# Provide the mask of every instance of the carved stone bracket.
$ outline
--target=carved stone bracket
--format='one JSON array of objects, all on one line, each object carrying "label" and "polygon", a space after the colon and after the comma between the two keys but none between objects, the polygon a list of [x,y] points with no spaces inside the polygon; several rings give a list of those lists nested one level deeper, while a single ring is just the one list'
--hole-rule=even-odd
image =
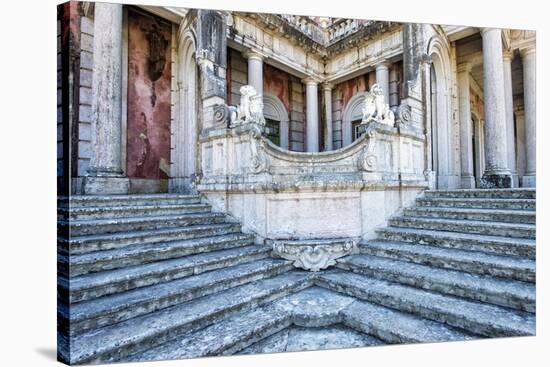
[{"label": "carved stone bracket", "polygon": [[316,272],[336,264],[336,259],[346,256],[352,253],[355,247],[355,241],[350,239],[332,239],[330,240],[316,240],[288,241],[281,240],[273,242],[273,253],[276,255],[288,260],[292,260],[295,267],[311,271]]},{"label": "carved stone bracket", "polygon": [[368,141],[364,148],[362,153],[359,157],[357,164],[360,171],[371,172],[376,170],[377,163],[376,150],[375,152],[376,144],[376,130],[373,122],[367,125],[365,132],[366,138]]},{"label": "carved stone bracket", "polygon": [[262,137],[262,132],[258,125],[253,124],[249,130],[250,142],[251,164],[251,169],[252,173],[257,174],[268,171],[269,165],[268,159],[265,150],[265,143]]}]

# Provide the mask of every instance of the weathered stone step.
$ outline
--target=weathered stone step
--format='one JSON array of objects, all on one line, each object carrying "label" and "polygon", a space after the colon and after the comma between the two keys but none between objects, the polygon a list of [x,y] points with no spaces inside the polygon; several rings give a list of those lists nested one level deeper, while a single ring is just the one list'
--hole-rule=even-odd
[{"label": "weathered stone step", "polygon": [[415,207],[415,208],[404,209],[404,215],[407,216],[431,218],[438,218],[464,220],[486,221],[499,222],[536,224],[536,211],[516,210],[480,209],[462,208],[423,207]]},{"label": "weathered stone step", "polygon": [[213,236],[240,232],[241,228],[240,224],[234,223],[224,223],[220,224],[216,224],[196,225],[178,228],[170,228],[142,231],[137,230],[112,234],[89,235],[83,236],[71,236],[70,240],[62,238],[58,238],[59,245],[58,248],[63,252],[68,252],[70,247],[71,255],[82,254],[97,251],[121,248],[132,245],[146,244]]},{"label": "weathered stone step", "polygon": [[535,259],[536,251],[536,242],[532,239],[510,238],[505,237],[453,232],[427,230],[411,228],[387,227],[376,231],[379,239],[428,245],[446,248],[455,248],[465,250],[487,252],[504,255],[522,256],[531,259]]},{"label": "weathered stone step", "polygon": [[311,285],[311,274],[303,272],[291,272],[253,282],[205,297],[198,298],[151,314],[128,320],[71,338],[71,347],[70,356],[62,356],[72,364],[85,364],[105,362],[111,359],[122,360],[128,355],[151,348],[166,342],[178,335],[200,329],[217,322],[235,312],[253,309],[259,305],[307,287]]},{"label": "weathered stone step", "polygon": [[77,221],[75,220],[60,222],[61,226],[68,226],[70,231],[71,236],[77,236],[99,234],[113,233],[131,231],[146,230],[181,227],[200,224],[213,224],[225,222],[225,215],[220,213],[195,213],[191,214],[160,216],[148,216],[132,218],[115,218]]},{"label": "weathered stone step", "polygon": [[88,330],[99,328],[129,319],[199,297],[221,291],[256,280],[261,279],[279,274],[292,268],[289,262],[272,259],[264,259],[220,269],[180,279],[131,290],[126,292],[81,302],[71,305],[70,314],[70,331],[73,335],[80,334]]},{"label": "weathered stone step", "polygon": [[253,344],[238,352],[237,354],[258,354],[288,352],[295,352],[350,348],[360,348],[364,347],[385,345],[385,343],[379,339],[355,330],[341,324],[319,327],[309,327],[291,326],[276,333]]},{"label": "weathered stone step", "polygon": [[479,274],[517,280],[525,282],[535,282],[536,278],[536,265],[534,260],[515,256],[504,256],[482,252],[453,249],[422,245],[418,245],[399,242],[383,241],[376,241],[365,241],[359,245],[361,253],[379,256],[389,257],[393,259],[401,259],[421,264]]},{"label": "weathered stone step", "polygon": [[341,272],[327,272],[317,276],[316,281],[318,285],[356,297],[366,301],[416,315],[465,330],[470,333],[492,337],[534,335],[536,331],[535,316],[529,313],[509,309],[498,306],[471,301],[455,297],[432,292],[349,272],[339,271]]},{"label": "weathered stone step", "polygon": [[340,269],[347,270],[384,280],[406,284],[414,287],[497,305],[534,313],[536,305],[535,292],[535,285],[530,283],[505,280],[488,276],[483,276],[452,270],[447,270],[413,263],[405,261],[400,261],[382,257],[367,255],[355,255],[339,260],[337,265]]},{"label": "weathered stone step", "polygon": [[201,202],[201,197],[198,195],[176,194],[137,194],[135,195],[74,195],[69,198],[65,197],[59,198],[58,202],[59,206],[82,207],[96,207],[100,206],[104,207],[121,206],[137,206],[161,204],[161,205],[176,204],[196,204]]},{"label": "weathered stone step", "polygon": [[446,190],[429,190],[425,191],[425,196],[431,198],[496,198],[519,199],[536,199],[536,190],[528,188],[518,188],[514,189],[468,189]]},{"label": "weathered stone step", "polygon": [[412,217],[400,216],[389,219],[389,226],[412,228],[427,229],[437,231],[445,231],[471,233],[502,236],[508,237],[527,238],[534,239],[536,235],[536,229],[535,225],[529,224],[504,223],[498,222],[475,221],[443,219]]},{"label": "weathered stone step", "polygon": [[210,212],[211,208],[209,204],[197,204],[172,204],[133,206],[120,206],[98,207],[82,207],[58,208],[58,219],[83,220],[103,219],[112,218],[124,218],[149,216],[156,216],[175,215],[195,213],[203,213]]},{"label": "weathered stone step", "polygon": [[251,245],[231,249],[198,254],[175,259],[160,261],[108,271],[83,275],[71,278],[70,293],[65,289],[71,302],[79,302],[111,294],[118,293],[137,288],[169,281],[218,269],[265,258],[269,256],[270,248],[266,246],[256,245]]},{"label": "weathered stone step", "polygon": [[[239,233],[230,233],[230,234],[180,240],[131,246],[115,249],[99,251],[76,255],[72,255],[70,259],[72,265],[66,270],[70,271],[71,276],[75,276],[102,271],[115,269],[163,260],[171,259],[213,251],[222,250],[252,244],[255,236]],[[67,260],[60,258],[60,263],[62,270]]]},{"label": "weathered stone step", "polygon": [[533,199],[507,199],[467,198],[450,198],[428,197],[415,199],[418,206],[440,207],[463,208],[495,209],[522,210],[536,210],[536,201]]}]

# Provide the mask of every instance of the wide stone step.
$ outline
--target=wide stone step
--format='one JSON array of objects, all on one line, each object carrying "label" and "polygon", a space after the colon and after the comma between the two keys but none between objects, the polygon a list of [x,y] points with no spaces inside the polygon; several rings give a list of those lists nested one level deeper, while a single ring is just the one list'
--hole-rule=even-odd
[{"label": "wide stone step", "polygon": [[429,245],[446,248],[453,248],[466,250],[487,252],[504,255],[522,256],[531,259],[535,259],[536,251],[536,244],[535,240],[529,239],[513,238],[454,232],[435,231],[412,228],[387,227],[376,231],[378,238],[390,241],[395,241]]},{"label": "wide stone step", "polygon": [[404,209],[404,215],[407,216],[433,218],[438,218],[464,220],[486,221],[516,223],[536,224],[536,211],[514,210],[482,209],[460,208],[423,207],[414,207],[416,208]]},{"label": "wide stone step", "polygon": [[418,206],[461,208],[497,209],[512,210],[536,210],[536,203],[535,199],[504,199],[496,198],[498,199],[476,198],[450,198],[428,197],[415,199]]},{"label": "wide stone step", "polygon": [[535,282],[536,278],[536,264],[534,260],[515,256],[504,256],[482,252],[452,249],[430,246],[387,241],[365,241],[359,245],[361,253],[379,256],[389,257],[393,259],[400,259],[422,264],[449,269],[522,281],[527,282]]},{"label": "wide stone step", "polygon": [[[149,263],[157,261],[171,259],[208,252],[228,249],[242,246],[252,244],[254,240],[254,236],[248,234],[236,233],[230,233],[230,234],[165,242],[134,245],[116,249],[99,251],[70,256],[70,267],[65,270],[70,272],[71,276],[75,276],[109,270]],[[59,262],[62,270],[68,263],[68,257],[60,255]]]},{"label": "wide stone step", "polygon": [[88,220],[114,218],[125,218],[149,216],[154,216],[177,215],[195,213],[205,213],[210,212],[211,206],[207,204],[197,204],[161,204],[137,206],[112,206],[106,207],[102,206],[96,207],[82,207],[58,208],[58,219],[83,220]]},{"label": "wide stone step", "polygon": [[311,274],[303,272],[291,272],[250,283],[205,297],[198,298],[151,314],[128,320],[70,338],[71,345],[70,358],[66,354],[64,358],[72,364],[85,364],[105,362],[111,360],[122,360],[128,355],[139,352],[164,343],[178,335],[200,329],[217,322],[236,312],[253,309],[259,305],[307,287],[311,285]]},{"label": "wide stone step", "polygon": [[199,297],[221,291],[256,280],[261,279],[279,274],[292,268],[289,262],[272,259],[264,259],[237,265],[167,282],[131,290],[126,292],[81,302],[71,305],[70,310],[70,331],[72,335],[80,334],[88,330],[95,329],[113,324]]},{"label": "wide stone step", "polygon": [[218,213],[197,213],[190,214],[163,216],[148,216],[132,218],[115,218],[92,220],[86,220],[78,221],[74,220],[68,221],[60,221],[61,227],[66,226],[69,228],[71,236],[76,236],[134,231],[181,227],[200,224],[215,224],[224,222],[226,219],[224,214]]},{"label": "wide stone step", "polygon": [[470,189],[448,190],[429,190],[425,191],[425,196],[431,198],[493,198],[516,199],[536,199],[536,190],[527,188],[518,188],[514,189]]},{"label": "wide stone step", "polygon": [[404,285],[349,272],[341,271],[337,272],[328,272],[318,275],[315,284],[373,303],[416,315],[462,329],[472,333],[489,337],[519,336],[534,335],[536,331],[535,316],[530,313],[513,310],[493,305],[476,302],[411,287]]},{"label": "wide stone step", "polygon": [[536,305],[535,292],[535,285],[524,282],[504,280],[488,276],[483,276],[452,270],[448,270],[375,256],[367,255],[356,255],[338,260],[337,266],[342,269],[351,271],[380,279],[404,284],[424,289],[506,307],[534,313]]},{"label": "wide stone step", "polygon": [[134,206],[153,205],[157,204],[162,205],[174,204],[178,205],[185,204],[197,204],[201,202],[201,197],[198,195],[176,194],[138,194],[134,195],[74,195],[69,198],[65,197],[58,198],[58,204],[62,207],[66,206],[75,207],[96,207],[100,206],[104,207],[123,206]]},{"label": "wide stone step", "polygon": [[96,251],[123,248],[132,245],[147,244],[179,240],[192,239],[240,232],[241,228],[240,224],[234,223],[223,223],[221,224],[215,224],[197,225],[175,228],[170,228],[142,231],[139,230],[109,234],[78,236],[73,236],[69,239],[63,238],[58,238],[58,249],[62,252],[66,253],[70,250],[71,255],[83,254]]},{"label": "wide stone step", "polygon": [[265,258],[269,255],[271,249],[266,246],[253,245],[225,250],[203,253],[170,260],[161,261],[103,272],[88,274],[71,278],[70,287],[70,293],[65,287],[66,296],[73,302],[79,302],[111,294],[118,293],[137,288],[169,281],[218,269]]},{"label": "wide stone step", "polygon": [[504,223],[498,222],[474,221],[413,217],[400,216],[389,219],[389,226],[410,228],[427,229],[437,231],[445,231],[493,235],[509,237],[526,238],[534,239],[536,235],[536,229],[535,225],[529,224]]}]

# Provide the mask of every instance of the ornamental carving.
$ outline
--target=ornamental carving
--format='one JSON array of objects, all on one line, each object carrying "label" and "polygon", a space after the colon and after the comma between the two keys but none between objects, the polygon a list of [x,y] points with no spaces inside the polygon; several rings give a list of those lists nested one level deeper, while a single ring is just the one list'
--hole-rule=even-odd
[{"label": "ornamental carving", "polygon": [[230,118],[230,126],[235,126],[250,123],[255,123],[264,126],[266,122],[263,113],[263,99],[262,95],[257,94],[256,90],[251,85],[245,85],[240,88],[241,97],[240,101],[240,105],[230,111],[229,120]]},{"label": "ornamental carving", "polygon": [[292,260],[295,267],[311,271],[316,272],[336,264],[336,259],[351,254],[355,246],[354,240],[336,241],[331,242],[326,240],[322,241],[300,244],[302,243],[278,241],[274,242],[273,247],[274,254],[288,260]]},{"label": "ornamental carving", "polygon": [[374,84],[369,92],[366,93],[365,99],[362,112],[363,114],[362,124],[366,124],[372,121],[388,125],[393,127],[395,123],[395,118],[394,114],[385,100],[383,91],[379,84]]},{"label": "ornamental carving", "polygon": [[377,160],[375,148],[376,140],[376,130],[373,123],[371,123],[366,127],[365,134],[368,141],[366,145],[365,145],[361,154],[358,160],[358,168],[360,171],[371,172],[376,170]]}]

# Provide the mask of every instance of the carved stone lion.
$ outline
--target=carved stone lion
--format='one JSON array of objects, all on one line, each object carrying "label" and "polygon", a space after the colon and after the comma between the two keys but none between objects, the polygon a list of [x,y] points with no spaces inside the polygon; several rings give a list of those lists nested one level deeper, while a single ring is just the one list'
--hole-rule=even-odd
[{"label": "carved stone lion", "polygon": [[385,103],[383,91],[379,84],[374,84],[369,92],[366,93],[363,109],[363,116],[362,123],[365,124],[371,121],[374,121],[392,126],[395,124],[395,117],[393,111],[390,109],[389,104]]},{"label": "carved stone lion", "polygon": [[237,125],[247,123],[256,123],[261,125],[265,125],[265,119],[263,115],[263,101],[262,96],[257,94],[256,90],[251,85],[245,85],[240,88],[241,97],[239,106],[237,107],[236,112],[231,114],[230,119],[231,125]]}]

